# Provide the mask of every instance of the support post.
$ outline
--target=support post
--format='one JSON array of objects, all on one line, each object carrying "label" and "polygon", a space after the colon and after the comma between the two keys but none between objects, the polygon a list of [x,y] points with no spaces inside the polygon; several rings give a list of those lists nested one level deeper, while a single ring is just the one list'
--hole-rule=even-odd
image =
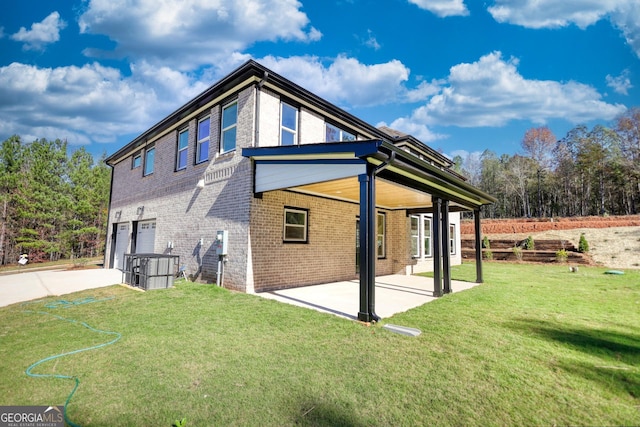
[{"label": "support post", "polygon": [[476,265],[476,283],[483,283],[482,258],[482,252],[481,219],[480,221],[481,213],[480,208],[474,210],[475,241]]},{"label": "support post", "polygon": [[449,200],[443,200],[441,207],[442,235],[442,254],[443,276],[443,292],[447,294],[452,292],[451,287],[451,254],[450,241],[449,218]]},{"label": "support post", "polygon": [[369,297],[368,292],[369,270],[368,265],[369,261],[368,250],[368,223],[370,222],[369,216],[368,203],[369,193],[368,189],[369,185],[369,178],[368,174],[360,174],[358,178],[360,189],[360,201],[359,240],[360,261],[359,284],[359,305],[358,320],[369,323],[370,319],[368,313],[368,303]]},{"label": "support post", "polygon": [[376,322],[381,319],[375,314],[375,287],[377,248],[377,220],[376,207],[375,184],[376,169],[374,165],[367,164],[367,174],[369,175],[368,196],[368,203],[367,207],[369,212],[369,218],[367,235],[369,240],[368,253],[368,261],[367,266],[368,270],[368,313],[370,320]]},{"label": "support post", "polygon": [[441,250],[442,246],[441,239],[441,222],[440,218],[441,212],[441,199],[437,197],[432,197],[433,205],[433,233],[434,243],[433,248],[434,252],[433,256],[434,288],[434,296],[438,297],[442,296],[441,257]]}]

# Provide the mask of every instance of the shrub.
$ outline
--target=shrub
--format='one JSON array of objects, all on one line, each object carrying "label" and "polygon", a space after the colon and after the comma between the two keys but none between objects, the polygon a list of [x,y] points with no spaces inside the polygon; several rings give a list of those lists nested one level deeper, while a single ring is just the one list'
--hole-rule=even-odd
[{"label": "shrub", "polygon": [[568,258],[568,253],[565,249],[561,249],[556,252],[556,261],[560,263],[564,263],[567,262]]},{"label": "shrub", "polygon": [[584,233],[581,233],[579,241],[578,250],[581,253],[585,253],[589,251],[589,245],[587,241]]},{"label": "shrub", "polygon": [[535,247],[535,245],[534,240],[532,236],[528,236],[524,244],[525,249],[529,250],[533,250]]},{"label": "shrub", "polygon": [[492,251],[488,249],[488,250],[483,251],[484,259],[487,260],[491,260],[493,259],[493,255]]},{"label": "shrub", "polygon": [[523,257],[523,252],[521,248],[517,246],[515,248],[514,246],[512,250],[518,262],[519,261],[522,261]]},{"label": "shrub", "polygon": [[482,247],[486,249],[490,249],[490,242],[487,236],[484,236],[483,240],[482,241]]}]

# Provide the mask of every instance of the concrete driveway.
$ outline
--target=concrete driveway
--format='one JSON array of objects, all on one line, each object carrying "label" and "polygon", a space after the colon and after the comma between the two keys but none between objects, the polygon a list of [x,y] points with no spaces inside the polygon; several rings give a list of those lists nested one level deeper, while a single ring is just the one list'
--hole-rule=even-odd
[{"label": "concrete driveway", "polygon": [[97,269],[73,270],[48,270],[30,271],[22,273],[0,275],[0,307],[50,296],[58,296],[84,290],[102,287],[122,283],[122,271],[115,269]]},{"label": "concrete driveway", "polygon": [[[258,293],[256,295],[271,299],[336,315],[350,319],[357,319],[357,314],[359,310],[359,280],[348,281]],[[375,286],[375,311],[377,315],[384,319],[396,314],[424,304],[436,299],[433,295],[433,279],[414,275],[389,275],[376,277]],[[457,292],[472,288],[478,284],[453,280],[452,285],[452,291]]]}]

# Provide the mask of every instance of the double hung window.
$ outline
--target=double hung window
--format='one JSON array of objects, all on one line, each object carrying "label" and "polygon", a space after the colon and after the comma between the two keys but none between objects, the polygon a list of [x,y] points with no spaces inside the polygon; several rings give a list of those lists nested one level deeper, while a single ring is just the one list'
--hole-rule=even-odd
[{"label": "double hung window", "polygon": [[385,239],[386,227],[386,217],[384,213],[377,213],[377,231],[376,235],[377,239],[377,258],[384,258],[386,255]]},{"label": "double hung window", "polygon": [[303,243],[307,242],[308,226],[308,211],[303,209],[285,208],[284,211],[284,242],[294,242]]},{"label": "double hung window", "polygon": [[237,101],[223,107],[222,113],[221,146],[221,152],[224,153],[235,150],[236,146],[237,124],[237,119],[238,107]]},{"label": "double hung window", "polygon": [[298,113],[297,108],[283,102],[281,104],[281,134],[280,141],[281,145],[293,145],[297,144],[297,135]]},{"label": "double hung window", "polygon": [[196,161],[196,163],[201,163],[207,161],[209,156],[210,129],[210,119],[211,118],[207,117],[198,121],[197,134]]},{"label": "double hung window", "polygon": [[143,176],[147,176],[153,173],[155,171],[154,170],[155,147],[146,148],[144,160],[144,165]]},{"label": "double hung window", "polygon": [[185,130],[180,131],[178,135],[177,151],[176,158],[176,170],[181,170],[187,168],[187,160],[188,146],[189,134],[188,129],[183,129]]}]

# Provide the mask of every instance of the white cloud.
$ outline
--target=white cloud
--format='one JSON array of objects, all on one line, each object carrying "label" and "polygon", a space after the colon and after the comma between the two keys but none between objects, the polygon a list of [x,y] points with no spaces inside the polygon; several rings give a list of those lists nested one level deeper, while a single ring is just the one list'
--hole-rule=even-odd
[{"label": "white cloud", "polygon": [[257,60],[262,64],[316,94],[336,104],[356,106],[365,106],[380,105],[395,102],[401,99],[406,90],[403,85],[408,79],[410,70],[396,59],[385,63],[369,65],[361,63],[356,59],[338,55],[328,66],[324,65],[318,57],[310,56],[284,58],[269,56]]},{"label": "white cloud", "polygon": [[202,65],[214,64],[235,52],[241,51],[256,41],[274,41],[279,40],[309,42],[318,40],[323,35],[316,29],[309,26],[309,18],[300,10],[301,6],[298,0],[193,0],[188,2],[180,0],[141,0],[134,2],[126,0],[90,0],[86,10],[79,18],[79,25],[82,33],[104,34],[117,43],[114,52],[104,52],[94,49],[84,50],[87,56],[113,55],[130,58],[134,61],[143,60],[150,63],[167,65],[180,70],[193,70]]},{"label": "white cloud", "polygon": [[573,123],[595,120],[610,120],[627,109],[621,104],[609,104],[603,101],[601,95],[591,86],[571,81],[566,83],[544,80],[527,80],[517,72],[517,59],[503,60],[500,52],[494,52],[480,58],[477,62],[459,64],[451,68],[447,85],[424,105],[413,112],[411,120],[428,125],[451,125],[463,127],[486,126],[500,127],[513,120],[528,120],[537,124],[544,124],[550,119],[563,119]]},{"label": "white cloud", "polygon": [[611,87],[615,92],[624,95],[628,95],[628,90],[634,86],[631,83],[629,76],[629,70],[625,69],[620,75],[615,77],[610,75],[606,75],[606,80],[607,86]]},{"label": "white cloud", "polygon": [[205,85],[179,72],[165,68],[151,67],[145,63],[132,66],[132,76],[125,77],[116,69],[102,66],[96,63],[77,67],[41,68],[27,64],[14,63],[0,68],[0,116],[4,117],[0,124],[0,135],[20,134],[25,138],[66,138],[71,144],[84,144],[92,142],[113,142],[119,136],[131,133],[139,133],[181,104],[205,89]]},{"label": "white cloud", "polygon": [[54,11],[41,22],[33,23],[29,31],[25,27],[21,27],[19,31],[11,36],[13,40],[25,43],[24,45],[24,49],[29,50],[39,50],[43,49],[45,45],[59,41],[60,37],[60,31],[66,27],[66,22],[60,18],[60,14],[56,11]]},{"label": "white cloud", "polygon": [[436,133],[432,131],[425,125],[412,120],[409,118],[398,118],[389,125],[385,122],[381,122],[376,125],[377,127],[386,126],[413,136],[424,143],[448,138],[448,135]]},{"label": "white cloud", "polygon": [[640,8],[637,0],[496,0],[495,5],[487,8],[495,20],[502,23],[508,23],[536,29],[543,28],[559,28],[573,24],[583,29],[607,17],[623,34],[627,42],[640,58]]},{"label": "white cloud", "polygon": [[367,30],[368,36],[367,34],[367,38],[364,42],[364,45],[371,48],[375,50],[379,50],[381,47],[376,38],[371,30]]},{"label": "white cloud", "polygon": [[470,14],[463,0],[409,0],[409,2],[416,5],[421,8],[429,11],[440,17],[457,16],[466,16]]}]

